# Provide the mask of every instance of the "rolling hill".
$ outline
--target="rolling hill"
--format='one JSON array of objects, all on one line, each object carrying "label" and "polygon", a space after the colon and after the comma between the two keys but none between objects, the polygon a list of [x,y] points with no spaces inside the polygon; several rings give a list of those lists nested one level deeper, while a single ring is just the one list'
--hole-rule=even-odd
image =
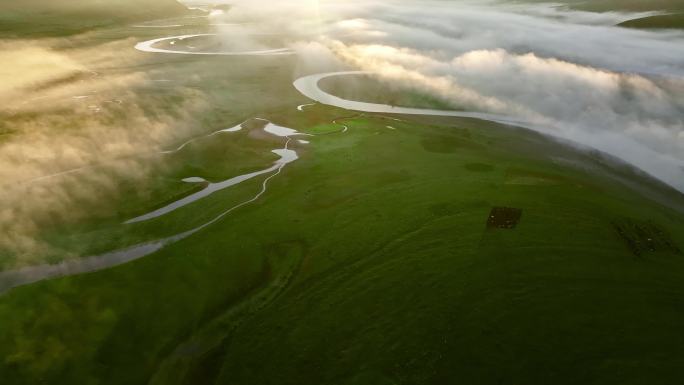
[{"label": "rolling hill", "polygon": [[629,20],[618,25],[620,26],[629,28],[650,29],[680,29],[684,28],[684,13],[675,14],[658,15]]}]

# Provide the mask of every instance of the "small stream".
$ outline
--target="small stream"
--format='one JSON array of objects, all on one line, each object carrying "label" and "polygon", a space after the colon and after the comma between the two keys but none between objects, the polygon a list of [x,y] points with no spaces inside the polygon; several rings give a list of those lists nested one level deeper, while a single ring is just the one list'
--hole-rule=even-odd
[{"label": "small stream", "polygon": [[[257,172],[239,176],[220,183],[214,184],[200,192],[175,202],[170,205],[129,221],[127,223],[139,222],[157,217],[177,209],[220,190],[234,185],[259,175],[270,174],[262,183],[259,191],[251,198],[235,205],[222,212],[209,221],[193,229],[171,236],[98,255],[69,260],[56,264],[45,264],[0,272],[0,294],[13,288],[48,279],[99,271],[139,259],[158,251],[167,246],[182,240],[217,222],[234,211],[256,201],[267,192],[268,184],[273,178],[280,174],[286,165],[298,159],[297,152],[289,148],[291,136],[306,135],[290,128],[279,126],[269,122],[262,130],[285,139],[284,148],[271,151],[281,157],[271,167]],[[202,137],[212,136],[220,132],[236,132],[242,125],[227,129],[218,131]],[[204,178],[194,177],[183,179],[189,183],[203,182]],[[182,149],[183,145],[175,151]]]}]

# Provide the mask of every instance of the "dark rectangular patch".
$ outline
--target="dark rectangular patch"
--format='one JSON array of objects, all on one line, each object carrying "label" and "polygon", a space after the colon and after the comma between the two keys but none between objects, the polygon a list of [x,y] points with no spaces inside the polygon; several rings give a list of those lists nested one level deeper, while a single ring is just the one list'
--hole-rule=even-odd
[{"label": "dark rectangular patch", "polygon": [[491,209],[487,222],[487,228],[502,229],[511,229],[515,228],[520,221],[522,214],[522,209],[505,207],[495,207]]},{"label": "dark rectangular patch", "polygon": [[616,232],[632,253],[638,257],[646,253],[659,252],[668,252],[681,255],[681,251],[671,238],[667,231],[658,225],[649,221],[640,222],[630,219],[615,221],[612,224]]}]

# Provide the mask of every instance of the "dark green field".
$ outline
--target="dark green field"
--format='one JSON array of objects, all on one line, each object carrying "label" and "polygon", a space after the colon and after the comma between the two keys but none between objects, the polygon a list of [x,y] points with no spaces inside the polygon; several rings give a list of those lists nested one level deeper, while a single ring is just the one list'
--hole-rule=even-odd
[{"label": "dark green field", "polygon": [[[107,114],[125,120],[134,101],[145,116],[168,116],[178,131],[162,147],[171,150],[193,137],[199,138],[172,155],[151,151],[109,161],[146,170],[135,177],[95,163],[69,179],[65,189],[73,193],[104,174],[115,188],[79,203],[84,214],[67,218],[45,214],[36,238],[51,247],[33,260],[57,262],[106,252],[192,230],[258,193],[269,173],[224,190],[151,221],[127,225],[122,222],[171,203],[204,187],[181,182],[185,177],[201,177],[213,183],[267,168],[278,158],[271,150],[283,148],[284,139],[265,134],[256,117],[312,135],[288,144],[300,156],[269,181],[265,195],[196,233],[141,259],[101,271],[39,282],[0,293],[0,383],[4,385],[61,384],[245,385],[402,384],[678,385],[684,360],[684,195],[610,156],[523,129],[471,119],[363,114],[317,104],[298,111],[296,106],[310,102],[291,86],[300,69],[295,57],[203,57],[145,54],[129,48],[127,64],[103,62],[92,68],[106,78],[134,73],[147,78],[121,97],[113,86],[102,98],[129,97],[121,104],[102,104]],[[43,114],[2,111],[2,144],[21,136],[18,125],[60,122],[55,127],[75,130],[85,115],[80,107],[54,108]],[[343,96],[423,107],[449,108],[437,99],[400,89],[372,94],[331,83],[323,86]],[[99,49],[103,41],[141,41],[178,32],[101,27],[79,43],[83,49]],[[22,263],[19,256],[0,249],[0,272]],[[44,184],[4,186],[31,195]],[[245,122],[242,131],[203,136]],[[53,80],[36,88],[43,91],[62,86]],[[190,109],[187,103],[202,96],[202,106]]]},{"label": "dark green field", "polygon": [[[601,12],[612,11],[632,11],[636,12],[649,11],[680,11],[684,10],[684,3],[678,0],[564,0],[557,3],[566,4],[576,8],[591,11]],[[545,2],[536,0],[536,2]]]},{"label": "dark green field", "polygon": [[621,26],[630,28],[649,29],[680,29],[684,28],[684,13],[679,14],[673,14],[653,16],[631,20],[618,24]]}]

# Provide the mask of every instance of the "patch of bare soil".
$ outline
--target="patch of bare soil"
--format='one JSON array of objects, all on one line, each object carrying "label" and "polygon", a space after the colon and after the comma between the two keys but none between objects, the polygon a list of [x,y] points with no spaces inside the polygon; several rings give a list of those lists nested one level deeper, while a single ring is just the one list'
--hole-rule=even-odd
[{"label": "patch of bare soil", "polygon": [[520,221],[522,214],[522,209],[505,207],[495,207],[492,208],[488,217],[487,224],[487,229],[514,229]]},{"label": "patch of bare soil", "polygon": [[660,226],[650,221],[640,222],[630,219],[624,219],[611,223],[619,236],[635,256],[641,256],[647,253],[660,252],[667,252],[675,254],[682,254],[681,250],[674,242],[667,231]]}]

